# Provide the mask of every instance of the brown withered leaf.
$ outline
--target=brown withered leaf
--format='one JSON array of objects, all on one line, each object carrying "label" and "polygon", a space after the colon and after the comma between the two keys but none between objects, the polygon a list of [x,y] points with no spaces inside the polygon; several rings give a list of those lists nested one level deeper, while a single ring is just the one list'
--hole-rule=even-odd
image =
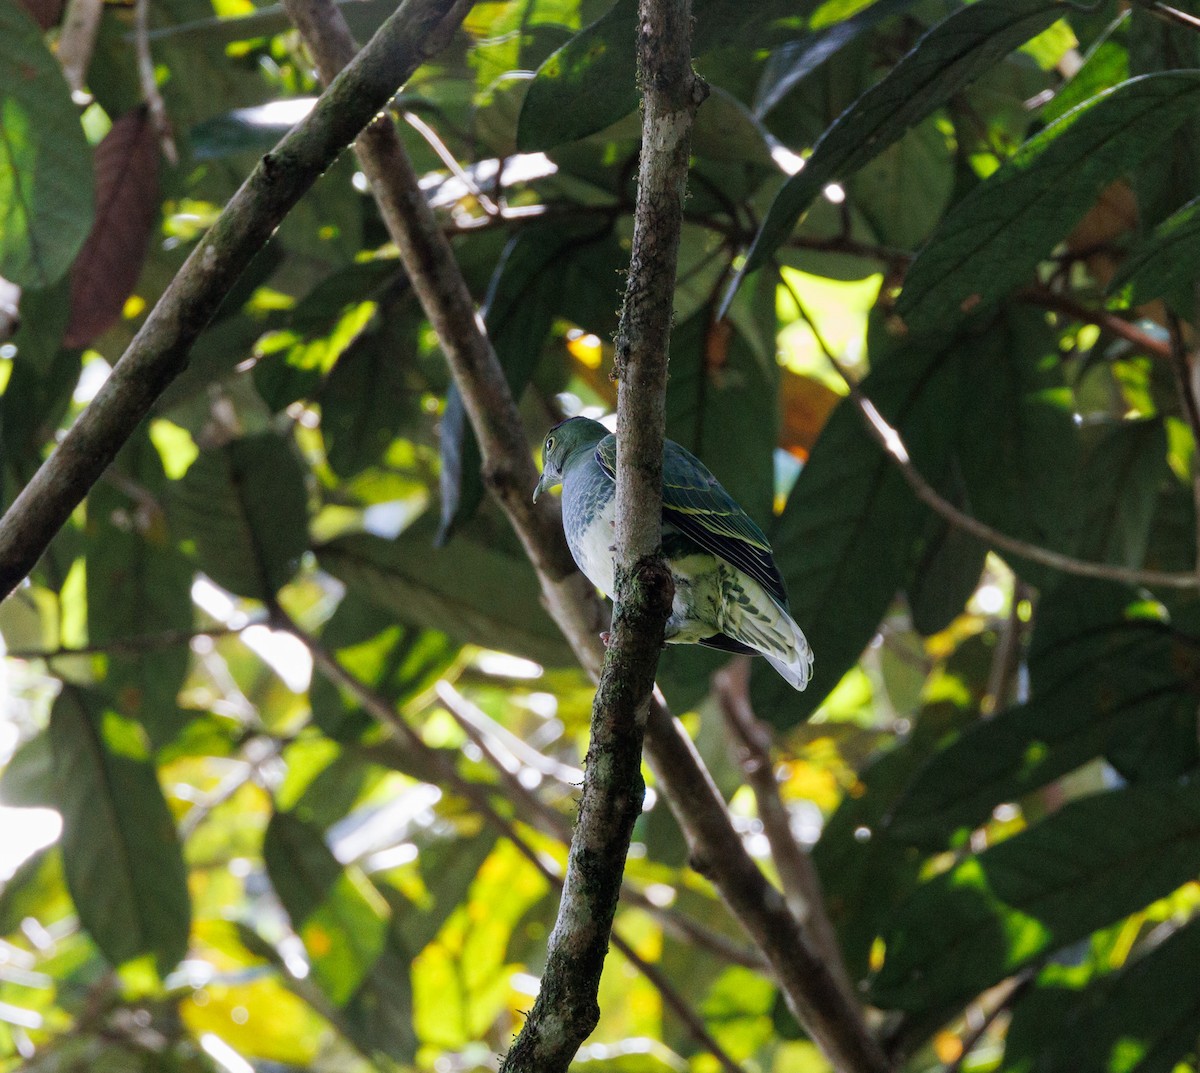
[{"label": "brown withered leaf", "polygon": [[840,395],[816,379],[794,373],[785,369],[782,373],[780,388],[781,417],[779,446],[803,460],[807,459],[828,417],[841,399]]},{"label": "brown withered leaf", "polygon": [[42,30],[48,30],[59,23],[65,6],[65,0],[21,0],[22,5],[32,17]]},{"label": "brown withered leaf", "polygon": [[95,151],[96,188],[95,221],[71,271],[71,312],[65,343],[69,347],[84,346],[116,322],[140,274],[159,207],[159,150],[154,128],[144,105],[119,117]]}]

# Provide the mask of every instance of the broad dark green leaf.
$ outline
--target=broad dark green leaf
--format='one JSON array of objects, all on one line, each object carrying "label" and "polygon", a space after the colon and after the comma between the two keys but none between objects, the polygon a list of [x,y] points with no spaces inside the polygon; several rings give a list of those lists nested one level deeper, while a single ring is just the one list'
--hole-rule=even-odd
[{"label": "broad dark green leaf", "polygon": [[194,542],[197,565],[216,582],[236,594],[261,600],[268,599],[293,576],[300,556],[308,546],[307,519],[307,496],[303,469],[290,442],[273,435],[260,435],[237,440],[202,453],[172,489],[171,515],[179,536]]},{"label": "broad dark green leaf", "polygon": [[[523,152],[543,151],[597,132],[634,110],[638,101],[636,74],[636,0],[618,0],[604,16],[572,38],[545,61],[538,70],[524,99],[517,130],[517,146]],[[577,105],[586,99],[587,107]]]},{"label": "broad dark green leaf", "polygon": [[930,515],[927,520],[919,551],[910,580],[905,584],[905,592],[914,629],[923,636],[930,636],[946,628],[962,611],[978,585],[989,549],[979,540],[938,516]]},{"label": "broad dark green leaf", "polygon": [[1200,198],[1190,202],[1156,227],[1150,235],[1135,245],[1107,288],[1111,294],[1127,286],[1130,305],[1139,306],[1159,297],[1172,296],[1185,287],[1190,291],[1200,267]]},{"label": "broad dark green leaf", "polygon": [[[1064,381],[1055,337],[1038,313],[1018,307],[1006,310],[991,326],[985,338],[976,347],[963,347],[959,356],[960,396],[956,409],[960,423],[955,455],[961,468],[969,512],[1004,533],[1042,547],[1069,552],[1077,539],[1079,446],[1072,396]],[[1016,559],[1013,564],[1041,584],[1046,573]]]},{"label": "broad dark green leaf", "polygon": [[991,665],[991,651],[978,636],[965,642],[951,656],[918,714],[912,734],[895,747],[872,759],[825,825],[813,852],[832,920],[837,929],[852,978],[858,980],[867,975],[873,942],[898,905],[917,885],[924,862],[922,854],[893,837],[885,821],[893,806],[941,740],[976,720]]},{"label": "broad dark green leaf", "polygon": [[1079,554],[1087,560],[1105,562],[1128,567],[1140,567],[1146,560],[1160,489],[1181,483],[1168,467],[1166,429],[1161,418],[1147,418],[1116,423],[1089,430],[1091,441],[1086,450],[1080,485],[1089,491],[1082,501]]},{"label": "broad dark green leaf", "polygon": [[[806,692],[796,694],[783,683],[773,681],[770,668],[755,673],[757,710],[777,727],[788,727],[808,717],[858,659],[908,573],[913,547],[926,515],[892,462],[866,431],[862,414],[852,400],[844,400],[829,419],[770,539],[788,590],[793,616],[807,635],[815,653],[814,675]],[[903,433],[909,450],[927,476],[938,480],[954,435],[953,425],[936,415],[951,412],[956,385],[950,352],[957,343],[915,338],[893,347],[861,386],[883,416]]]},{"label": "broad dark green leaf", "polygon": [[190,927],[190,904],[186,874],[173,819],[158,783],[143,729],[98,695],[67,686],[54,705],[49,731],[55,771],[54,794],[63,819],[62,850],[67,883],[82,924],[114,966],[144,955],[154,955],[161,975],[173,968],[186,952]]},{"label": "broad dark green leaf", "polygon": [[1137,77],[1093,98],[1031,138],[1002,167],[953,207],[908,272],[897,310],[912,330],[954,322],[972,307],[993,302],[1030,277],[1038,261],[1082,218],[1104,185],[1128,171],[1155,151],[1193,114],[1200,99],[1200,72],[1178,72]]},{"label": "broad dark green leaf", "polygon": [[941,846],[958,827],[974,827],[986,820],[997,805],[1011,801],[1098,756],[1108,756],[1130,776],[1169,778],[1190,772],[1198,761],[1193,724],[1200,691],[1200,640],[1182,625],[1172,626],[1151,615],[1135,595],[1116,587],[1074,580],[1061,585],[1043,599],[1029,657],[1032,699],[971,727],[929,763],[894,810],[889,825],[898,838]]},{"label": "broad dark green leaf", "polygon": [[[1149,229],[1157,226],[1197,194],[1196,177],[1200,170],[1200,119],[1192,118],[1177,127],[1170,138],[1152,155],[1131,170],[1138,203],[1138,218],[1142,228]],[[1156,12],[1133,4],[1130,13],[1128,35],[1128,65],[1131,76],[1200,68],[1200,36],[1194,28],[1156,17]],[[1198,13],[1195,3],[1190,0],[1181,8],[1194,19]]]},{"label": "broad dark green leaf", "polygon": [[373,465],[381,464],[387,448],[402,431],[418,425],[425,382],[415,368],[420,320],[412,311],[392,306],[379,323],[361,332],[342,354],[314,397],[321,407],[321,425],[329,465],[340,477],[348,478]]},{"label": "broad dark green leaf", "polygon": [[[1195,985],[1193,969],[1200,955],[1200,922],[1192,921],[1175,931],[1151,949],[1135,957],[1118,972],[1101,977],[1079,992],[1063,988],[1042,988],[1017,1005],[1007,1037],[1004,1068],[1011,1073],[1169,1073],[1194,1050],[1200,1031],[1200,988]],[[1027,1016],[1026,1003],[1052,1011],[1051,1017]]]},{"label": "broad dark green leaf", "polygon": [[[87,554],[86,561],[88,633],[91,643],[104,645],[171,631],[187,631],[193,624],[193,607],[190,594],[195,569],[179,551],[168,526],[162,502],[167,484],[157,452],[148,439],[138,436],[126,446],[113,467],[124,479],[97,482],[88,498]],[[176,698],[187,673],[190,655],[186,638],[174,644],[140,652],[113,651],[107,658],[107,690],[120,698],[122,711],[139,719],[157,749],[177,734],[181,723]]]},{"label": "broad dark green leaf", "polygon": [[820,192],[831,182],[844,179],[903,135],[962,88],[1012,50],[1053,23],[1062,14],[1065,4],[1051,0],[980,0],[955,13],[929,31],[892,70],[839,117],[819,139],[805,165],[779,192],[729,292],[730,296],[746,275],[764,265]]},{"label": "broad dark green leaf", "polygon": [[536,578],[525,560],[462,535],[439,551],[430,547],[431,525],[422,521],[391,542],[367,535],[344,536],[316,548],[319,564],[365,599],[394,615],[400,622],[445,633],[458,642],[495,647],[554,665],[571,665],[570,650],[541,605]]},{"label": "broad dark green leaf", "polygon": [[46,288],[65,275],[89,231],[93,215],[93,181],[91,153],[80,125],[79,116],[58,63],[45,46],[41,30],[18,3],[0,4],[0,169],[0,276],[22,287]]},{"label": "broad dark green leaf", "polygon": [[[620,298],[618,268],[628,259],[606,224],[565,225],[556,223],[526,228],[509,244],[492,279],[486,303],[485,325],[514,397],[519,398],[536,369],[547,334],[556,317],[572,321],[584,329],[606,337],[611,335]],[[441,473],[441,526],[437,535],[438,545],[443,544],[476,512],[484,493],[479,449],[457,389],[452,387],[440,425]]]},{"label": "broad dark green leaf", "polygon": [[960,863],[919,887],[892,915],[883,935],[887,955],[872,984],[871,1001],[885,1008],[919,1010],[933,1004],[964,1001],[1041,956],[1061,948],[1177,889],[1200,871],[1200,785],[1159,783],[1121,789],[1072,802],[1034,827]]}]

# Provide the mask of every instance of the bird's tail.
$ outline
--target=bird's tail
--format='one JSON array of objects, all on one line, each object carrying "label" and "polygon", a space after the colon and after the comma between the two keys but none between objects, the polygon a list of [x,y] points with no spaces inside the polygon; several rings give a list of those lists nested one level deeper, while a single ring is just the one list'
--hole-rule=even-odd
[{"label": "bird's tail", "polygon": [[812,651],[803,632],[788,612],[759,585],[739,571],[735,597],[724,602],[727,612],[723,628],[725,634],[761,653],[778,673],[797,690],[805,689],[811,677],[814,659]]}]

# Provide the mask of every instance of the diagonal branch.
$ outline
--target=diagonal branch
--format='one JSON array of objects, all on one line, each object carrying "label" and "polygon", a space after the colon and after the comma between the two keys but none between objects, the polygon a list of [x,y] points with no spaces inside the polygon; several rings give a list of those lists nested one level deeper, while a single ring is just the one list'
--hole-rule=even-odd
[{"label": "diagonal branch", "polygon": [[293,205],[426,58],[437,52],[471,7],[470,0],[404,0],[351,65],[320,98],[312,112],[280,141],[259,163],[174,278],[97,395],[0,520],[0,600],[7,596],[34,566],[44,550],[167,386],[186,367],[188,351],[252,258],[258,252]]}]

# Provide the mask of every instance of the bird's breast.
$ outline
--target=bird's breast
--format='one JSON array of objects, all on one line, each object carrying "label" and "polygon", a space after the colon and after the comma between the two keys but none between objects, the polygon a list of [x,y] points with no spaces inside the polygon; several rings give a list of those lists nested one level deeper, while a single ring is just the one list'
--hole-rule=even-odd
[{"label": "bird's breast", "polygon": [[582,472],[574,474],[564,483],[563,504],[564,529],[571,552],[578,566],[593,584],[608,596],[614,590],[615,492],[613,484],[598,468],[589,466]]}]

